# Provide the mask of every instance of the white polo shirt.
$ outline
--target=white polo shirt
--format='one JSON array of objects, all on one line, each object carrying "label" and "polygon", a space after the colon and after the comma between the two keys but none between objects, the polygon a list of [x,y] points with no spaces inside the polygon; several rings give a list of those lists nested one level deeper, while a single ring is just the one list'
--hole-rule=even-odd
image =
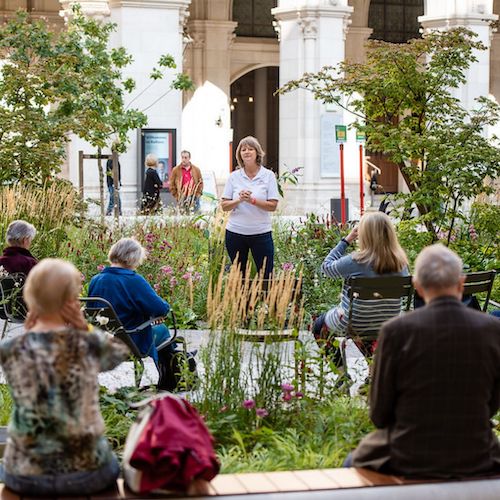
[{"label": "white polo shirt", "polygon": [[[261,165],[259,172],[252,180],[246,175],[244,169],[241,168],[231,173],[226,183],[222,198],[232,200],[239,199],[239,194],[241,190],[247,190],[251,191],[251,196],[259,200],[279,200],[279,195],[275,173]],[[254,235],[268,232],[272,230],[271,213],[247,202],[242,202],[231,211],[226,229],[232,232],[244,235]]]}]

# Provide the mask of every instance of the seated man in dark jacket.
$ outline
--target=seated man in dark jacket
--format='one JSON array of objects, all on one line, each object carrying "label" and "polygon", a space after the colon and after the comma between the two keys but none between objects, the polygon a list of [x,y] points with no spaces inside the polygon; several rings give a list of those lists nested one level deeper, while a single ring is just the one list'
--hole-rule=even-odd
[{"label": "seated man in dark jacket", "polygon": [[0,265],[8,274],[21,273],[27,276],[30,271],[38,262],[29,251],[33,239],[36,234],[36,228],[31,224],[22,220],[15,220],[7,227],[6,240],[8,246],[4,249],[3,254],[0,258]]},{"label": "seated man in dark jacket", "polygon": [[379,471],[408,476],[452,478],[495,473],[500,472],[500,446],[490,421],[500,407],[500,322],[487,314],[468,308],[461,302],[464,279],[460,257],[440,244],[425,248],[416,260],[414,283],[416,289],[426,302],[424,307],[385,323],[381,330],[376,353],[370,399],[370,417],[378,429],[364,438],[346,461],[346,465],[371,468]]}]

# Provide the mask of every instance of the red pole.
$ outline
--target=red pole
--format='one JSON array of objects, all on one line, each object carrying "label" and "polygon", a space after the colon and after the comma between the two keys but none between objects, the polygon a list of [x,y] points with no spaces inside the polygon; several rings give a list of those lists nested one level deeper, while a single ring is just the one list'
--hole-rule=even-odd
[{"label": "red pole", "polygon": [[360,214],[363,215],[364,213],[364,186],[363,165],[363,147],[361,143],[359,146],[359,164],[360,186]]},{"label": "red pole", "polygon": [[341,193],[341,224],[345,224],[346,220],[345,205],[345,190],[344,167],[344,147],[343,143],[340,143],[340,171]]}]

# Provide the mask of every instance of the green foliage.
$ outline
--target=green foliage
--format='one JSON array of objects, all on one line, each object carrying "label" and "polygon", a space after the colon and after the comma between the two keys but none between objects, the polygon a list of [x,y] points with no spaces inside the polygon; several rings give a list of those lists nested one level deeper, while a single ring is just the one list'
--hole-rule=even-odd
[{"label": "green foliage", "polygon": [[322,312],[335,304],[339,296],[341,283],[323,276],[320,270],[321,264],[332,248],[338,243],[344,231],[335,220],[327,216],[318,216],[314,214],[309,214],[298,222],[275,227],[273,235],[275,243],[275,267],[285,269],[292,267],[303,271],[302,292],[306,315]]},{"label": "green foliage", "polygon": [[478,98],[476,110],[467,111],[453,95],[453,90],[465,82],[465,72],[476,59],[474,52],[485,48],[476,38],[474,33],[464,28],[454,28],[446,31],[426,33],[423,38],[400,44],[373,41],[368,43],[366,63],[343,62],[336,67],[326,67],[314,74],[306,74],[298,80],[290,82],[280,89],[281,93],[301,88],[312,91],[315,98],[326,103],[334,103],[354,114],[357,120],[354,126],[367,134],[367,150],[383,152],[397,164],[410,190],[409,194],[401,195],[406,209],[416,204],[422,216],[421,220],[435,241],[437,232],[444,230],[451,234],[456,219],[462,217],[464,201],[491,190],[484,182],[486,177],[496,178],[500,173],[500,151],[497,138],[489,140],[485,137],[485,128],[498,122],[500,109],[496,103],[486,98]]}]

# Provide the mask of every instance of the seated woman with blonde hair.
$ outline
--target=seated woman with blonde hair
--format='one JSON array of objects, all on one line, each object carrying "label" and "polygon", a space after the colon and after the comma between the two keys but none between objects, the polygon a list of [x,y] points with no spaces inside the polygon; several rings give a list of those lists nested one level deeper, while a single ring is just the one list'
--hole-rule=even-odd
[{"label": "seated woman with blonde hair", "polygon": [[[398,241],[395,229],[389,217],[380,211],[366,214],[361,218],[359,226],[355,228],[333,248],[323,262],[321,269],[326,276],[333,278],[342,278],[346,280],[352,277],[408,276],[408,263],[406,255]],[[319,316],[314,323],[312,331],[316,339],[321,342],[327,341],[327,353],[331,355],[337,365],[341,360],[339,350],[330,345],[333,338],[344,335],[348,324],[349,298],[349,286],[344,283],[340,304]],[[353,327],[355,331],[369,335],[378,333],[379,328],[384,322],[400,313],[401,305],[399,299],[385,299],[376,301],[355,300],[353,311]],[[346,255],[347,248],[358,239],[358,250]],[[365,353],[370,354],[372,349],[372,345],[358,345]]]},{"label": "seated woman with blonde hair", "polygon": [[89,495],[113,486],[119,473],[119,465],[104,435],[104,424],[99,408],[99,396],[98,373],[115,367],[129,355],[125,344],[102,332],[89,333],[78,299],[81,287],[81,275],[71,263],[57,259],[45,259],[35,266],[28,276],[23,292],[29,311],[25,324],[26,333],[0,343],[0,362],[12,394],[13,406],[3,464],[0,468],[0,474],[7,487],[23,495],[49,496],[70,495]]}]

